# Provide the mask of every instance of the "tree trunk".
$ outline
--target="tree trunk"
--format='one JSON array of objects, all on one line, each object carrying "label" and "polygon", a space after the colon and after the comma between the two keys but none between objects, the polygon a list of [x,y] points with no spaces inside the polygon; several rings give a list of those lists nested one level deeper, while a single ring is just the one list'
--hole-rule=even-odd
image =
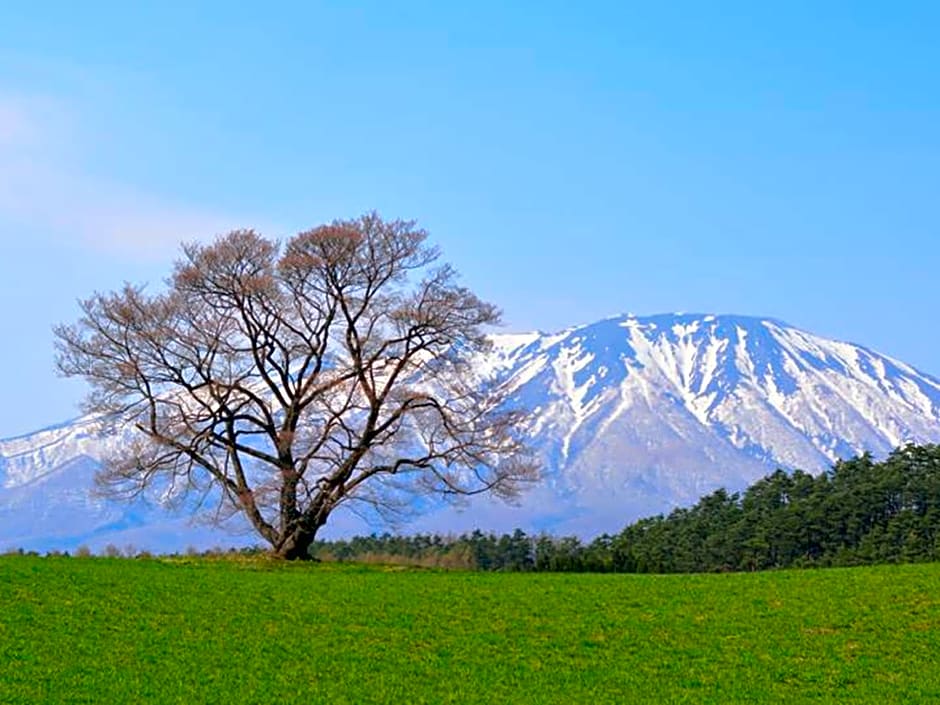
[{"label": "tree trunk", "polygon": [[294,529],[281,545],[274,552],[275,556],[287,560],[315,560],[309,551],[315,539],[316,534],[316,530],[312,530],[301,527]]}]

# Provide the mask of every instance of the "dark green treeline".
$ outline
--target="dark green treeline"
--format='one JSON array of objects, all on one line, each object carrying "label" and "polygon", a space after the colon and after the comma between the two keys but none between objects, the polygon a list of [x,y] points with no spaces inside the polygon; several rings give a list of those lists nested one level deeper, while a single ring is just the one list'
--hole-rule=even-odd
[{"label": "dark green treeline", "polygon": [[702,498],[695,506],[633,523],[617,535],[603,535],[586,544],[573,537],[528,536],[520,530],[501,536],[476,532],[455,537],[427,535],[357,537],[347,541],[319,542],[313,552],[322,559],[391,562],[482,570],[664,573],[762,570],[787,567],[838,566],[940,560],[940,445],[909,446],[897,450],[882,462],[875,462],[868,454],[840,462],[818,477],[801,471],[790,473],[778,470],[739,494],[721,489]]}]

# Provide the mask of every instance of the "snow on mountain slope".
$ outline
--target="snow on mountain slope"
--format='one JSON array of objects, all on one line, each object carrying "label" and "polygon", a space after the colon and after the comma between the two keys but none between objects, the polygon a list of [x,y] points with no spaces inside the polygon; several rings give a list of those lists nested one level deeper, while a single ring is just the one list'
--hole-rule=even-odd
[{"label": "snow on mountain slope", "polygon": [[[855,345],[825,339],[772,320],[747,317],[675,314],[646,317],[622,316],[552,334],[495,335],[493,350],[478,361],[479,374],[507,387],[513,404],[531,411],[525,431],[545,461],[545,481],[512,509],[486,500],[475,501],[460,514],[449,508],[427,515],[406,529],[452,530],[521,527],[587,534],[618,530],[629,520],[691,502],[721,485],[737,490],[778,466],[820,471],[837,459],[867,450],[879,456],[906,442],[940,442],[940,381],[896,360]],[[181,517],[167,519],[160,507],[121,507],[87,495],[90,478],[103,452],[121,437],[91,417],[0,444],[0,544],[58,547],[84,539],[90,545],[133,529],[137,544],[146,546],[152,533],[155,549],[172,550],[194,543],[198,532]],[[232,543],[232,536],[200,527],[202,543]],[[338,516],[338,524],[352,530],[364,528]]]},{"label": "snow on mountain slope", "polygon": [[690,502],[721,485],[737,490],[777,467],[822,471],[837,459],[866,451],[882,456],[901,443],[940,441],[940,381],[893,359],[855,345],[824,339],[774,320],[749,317],[675,314],[646,317],[619,316],[549,336],[496,336],[488,365],[513,392],[513,402],[533,411],[528,431],[545,457],[549,483],[573,520],[557,522],[545,528],[587,530],[614,530],[630,519]]},{"label": "snow on mountain slope", "polygon": [[32,434],[0,442],[0,549],[21,548],[28,550],[72,550],[84,544],[100,552],[108,543],[123,548],[129,545],[152,550],[181,551],[189,547],[206,548],[216,545],[245,544],[246,540],[192,522],[190,516],[142,501],[126,504],[107,501],[92,491],[94,476],[100,466],[100,459],[116,444],[124,441],[124,434],[107,427],[98,417],[85,417],[72,422],[42,430]]}]

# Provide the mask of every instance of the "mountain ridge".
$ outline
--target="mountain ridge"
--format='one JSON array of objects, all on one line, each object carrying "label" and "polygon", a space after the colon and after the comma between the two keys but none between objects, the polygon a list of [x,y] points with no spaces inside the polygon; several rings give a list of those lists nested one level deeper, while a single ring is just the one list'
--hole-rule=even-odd
[{"label": "mountain ridge", "polygon": [[[778,467],[819,472],[841,458],[867,451],[882,457],[899,445],[940,441],[940,379],[865,347],[812,334],[770,317],[684,313],[647,316],[623,314],[549,334],[539,332],[494,334],[492,350],[477,360],[476,375],[505,389],[511,404],[531,411],[524,429],[547,468],[543,483],[512,509],[481,498],[460,513],[445,507],[417,519],[406,529],[458,530],[489,522],[493,529],[516,525],[532,530],[572,531],[586,534],[617,530],[630,520],[692,502],[721,485],[735,491]],[[82,488],[68,485],[65,468],[86,479],[110,444],[121,442],[122,434],[109,430],[100,418],[87,417],[0,442],[0,549],[13,537],[10,526],[17,523],[11,497],[42,494],[43,483],[65,483],[50,500],[65,502],[69,514],[91,529],[82,535],[95,537],[95,521],[80,517],[83,510],[109,518],[102,525],[128,520],[145,539],[147,526],[159,516],[160,507],[126,509],[81,496]],[[19,535],[43,546],[42,525]],[[330,527],[342,532],[345,518]],[[227,541],[220,533],[212,541]]]}]

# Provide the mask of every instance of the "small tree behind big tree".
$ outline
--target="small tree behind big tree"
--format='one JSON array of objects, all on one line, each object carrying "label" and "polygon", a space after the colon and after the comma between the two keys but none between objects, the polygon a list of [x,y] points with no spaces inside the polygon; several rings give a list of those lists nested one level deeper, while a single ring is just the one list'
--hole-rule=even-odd
[{"label": "small tree behind big tree", "polygon": [[333,509],[356,499],[387,509],[407,491],[457,496],[489,492],[511,498],[539,472],[516,431],[520,412],[506,409],[498,390],[477,379],[470,361],[487,347],[484,328],[499,322],[499,310],[456,283],[456,275],[411,221],[385,221],[371,214],[315,228],[279,244],[248,230],[230,232],[210,245],[186,245],[163,292],[152,294],[132,285],[112,293],[97,293],[81,304],[83,314],[76,324],[56,327],[58,369],[66,376],[83,376],[91,387],[85,406],[135,430],[134,439],[106,459],[97,481],[106,492],[128,498],[155,486],[177,495],[193,490],[219,499],[220,519],[240,512],[279,557],[302,560]]}]

